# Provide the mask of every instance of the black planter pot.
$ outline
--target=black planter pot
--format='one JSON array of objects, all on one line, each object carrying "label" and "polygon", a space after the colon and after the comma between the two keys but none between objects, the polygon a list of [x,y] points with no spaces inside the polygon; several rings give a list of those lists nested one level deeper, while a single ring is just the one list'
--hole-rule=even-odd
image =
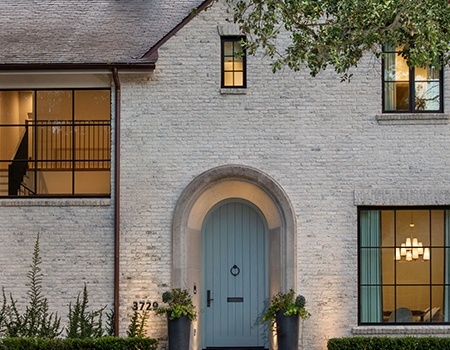
[{"label": "black planter pot", "polygon": [[276,313],[277,336],[278,346],[278,350],[297,350],[299,341],[299,315],[289,316],[282,315],[285,311],[281,310]]},{"label": "black planter pot", "polygon": [[191,320],[186,316],[180,316],[182,317],[172,320],[168,320],[168,340],[169,350],[189,350],[190,342],[190,338]]}]

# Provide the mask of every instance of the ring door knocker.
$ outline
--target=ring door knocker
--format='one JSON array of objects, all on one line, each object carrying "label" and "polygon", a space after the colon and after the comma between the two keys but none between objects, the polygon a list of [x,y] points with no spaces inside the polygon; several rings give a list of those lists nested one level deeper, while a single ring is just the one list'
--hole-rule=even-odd
[{"label": "ring door knocker", "polygon": [[240,271],[240,269],[236,264],[230,269],[230,273],[234,276],[237,277],[235,276],[239,275]]}]

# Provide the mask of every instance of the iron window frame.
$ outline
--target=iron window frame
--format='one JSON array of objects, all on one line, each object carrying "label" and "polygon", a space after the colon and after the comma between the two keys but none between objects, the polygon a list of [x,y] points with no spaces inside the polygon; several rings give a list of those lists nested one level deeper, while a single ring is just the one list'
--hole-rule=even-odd
[{"label": "iron window frame", "polygon": [[[108,121],[110,142],[109,143],[109,158],[100,161],[109,162],[110,186],[109,193],[100,194],[96,193],[75,194],[75,173],[82,170],[77,169],[76,164],[82,161],[93,162],[100,160],[87,160],[85,159],[81,160],[73,158],[70,160],[59,160],[56,162],[70,162],[72,166],[70,167],[71,177],[71,194],[36,194],[20,196],[18,195],[14,195],[0,196],[0,198],[53,198],[111,198],[112,182],[111,184],[112,141],[112,122],[111,107]],[[42,91],[72,91],[72,96],[71,117],[69,125],[73,130],[77,127],[74,110],[75,108],[75,101],[74,97],[76,91],[109,91],[110,106],[112,101],[112,89],[105,87],[81,88],[57,88],[22,88],[0,89],[0,92],[9,91],[28,91],[33,93],[33,113],[36,117],[37,106],[37,92]],[[21,123],[15,124],[1,123],[0,121],[0,127],[25,127],[28,125]],[[35,134],[37,128],[43,126],[38,123],[35,117],[31,123],[32,133]],[[46,159],[30,159],[29,162],[36,164],[40,162],[46,162]],[[37,145],[36,137],[34,135],[32,149],[35,152]],[[1,163],[10,162],[12,160],[0,159]],[[72,138],[72,147],[75,142],[75,138]],[[72,154],[74,151],[72,148]]]},{"label": "iron window frame", "polygon": [[[243,85],[225,85],[225,58],[230,56],[225,55],[225,46],[224,48],[226,42],[231,42],[235,43],[238,42],[245,41],[245,36],[222,36],[221,39],[221,88],[227,89],[238,88],[247,88],[247,55],[245,47],[242,48],[242,62],[243,66],[242,70],[243,78]],[[236,72],[240,70],[233,70],[230,72]],[[231,71],[226,71],[229,72]]]},{"label": "iron window frame", "polygon": [[[388,110],[385,108],[386,102],[386,96],[385,87],[387,83],[394,83],[398,80],[387,80],[386,82],[385,76],[386,60],[383,56],[382,63],[382,113],[410,113],[408,114],[415,113],[421,114],[432,113],[444,113],[444,70],[442,66],[439,72],[439,110],[419,110],[415,109],[415,103],[409,103],[409,107],[408,110]],[[408,76],[408,86],[409,84],[408,95],[409,101],[415,101],[415,67],[409,67]],[[387,54],[398,53],[398,51],[387,50],[386,47],[383,47],[383,54]]]},{"label": "iron window frame", "polygon": [[[362,267],[361,250],[361,211],[378,210],[376,211],[391,210],[397,211],[398,210],[444,210],[444,237],[445,235],[445,211],[450,210],[450,206],[438,205],[440,206],[359,206],[357,209],[357,275],[358,301],[357,303],[358,307],[357,313],[358,321],[358,325],[362,326],[389,327],[411,325],[420,327],[441,326],[446,326],[450,325],[450,316],[449,321],[433,322],[431,318],[429,322],[417,322],[409,323],[395,322],[387,323],[382,321],[380,322],[361,322],[361,311],[362,307],[361,300],[361,271]],[[437,285],[446,288],[450,288],[450,283],[446,284],[445,279],[446,274],[450,273],[447,269],[447,263],[445,260],[445,253],[444,255],[443,270],[444,280],[442,284],[433,284],[431,280],[428,284],[431,292],[432,287]],[[435,246],[437,248],[450,249],[450,242],[444,242],[444,246]],[[381,300],[383,300],[383,286],[391,284],[383,284],[381,272]],[[393,288],[398,286],[396,279],[394,279]],[[380,255],[383,247],[380,243]],[[431,218],[430,220],[430,226],[432,225]],[[434,248],[431,244],[429,248]],[[381,215],[380,217],[380,224],[381,222]],[[383,305],[381,305],[383,311]]]}]

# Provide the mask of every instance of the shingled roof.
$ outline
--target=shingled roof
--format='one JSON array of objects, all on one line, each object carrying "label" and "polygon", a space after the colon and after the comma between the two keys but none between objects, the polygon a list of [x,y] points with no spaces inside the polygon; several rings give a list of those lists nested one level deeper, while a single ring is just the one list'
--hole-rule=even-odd
[{"label": "shingled roof", "polygon": [[196,9],[204,7],[212,1],[195,0],[30,0],[2,0],[0,14],[0,66],[29,65],[79,65],[116,64],[135,65],[156,61],[150,54],[162,42],[191,18]]}]

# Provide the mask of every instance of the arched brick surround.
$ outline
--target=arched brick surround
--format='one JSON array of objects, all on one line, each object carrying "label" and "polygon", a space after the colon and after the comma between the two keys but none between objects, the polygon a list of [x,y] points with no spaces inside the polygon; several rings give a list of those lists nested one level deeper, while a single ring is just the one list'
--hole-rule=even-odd
[{"label": "arched brick surround", "polygon": [[[172,271],[172,286],[187,288],[193,293],[194,303],[200,308],[202,284],[201,237],[203,220],[210,209],[220,201],[231,198],[239,198],[249,201],[259,208],[265,217],[269,231],[269,293],[273,294],[296,286],[297,277],[296,270],[296,222],[294,212],[288,196],[277,182],[269,176],[257,169],[242,165],[225,165],[208,170],[197,177],[188,185],[179,198],[174,212],[172,234],[172,252],[173,256]],[[192,327],[199,330],[196,337],[198,344],[193,348],[200,348],[201,319]]]}]

